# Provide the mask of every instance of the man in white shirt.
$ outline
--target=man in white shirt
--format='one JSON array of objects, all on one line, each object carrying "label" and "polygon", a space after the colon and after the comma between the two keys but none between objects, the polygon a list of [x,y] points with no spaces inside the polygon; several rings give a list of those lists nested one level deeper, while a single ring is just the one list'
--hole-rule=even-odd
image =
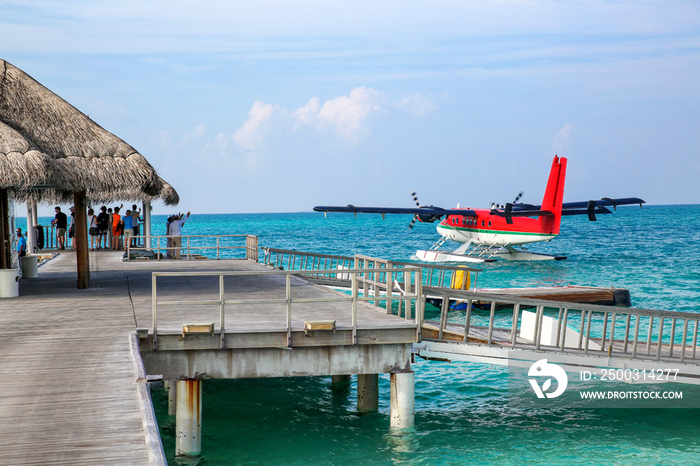
[{"label": "man in white shirt", "polygon": [[182,242],[181,235],[181,231],[182,227],[188,219],[190,215],[188,211],[186,217],[183,218],[183,214],[179,214],[177,218],[170,223],[169,230],[169,234],[171,237],[171,247],[176,248],[172,251],[174,251],[174,258],[179,260],[180,256],[180,250]]}]

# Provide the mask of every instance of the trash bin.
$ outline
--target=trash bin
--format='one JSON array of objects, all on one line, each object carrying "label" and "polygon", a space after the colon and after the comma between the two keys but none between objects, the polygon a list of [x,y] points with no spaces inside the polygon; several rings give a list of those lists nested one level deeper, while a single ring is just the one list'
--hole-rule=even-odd
[{"label": "trash bin", "polygon": [[21,262],[22,278],[27,279],[36,278],[38,277],[37,262],[37,256],[26,256],[20,258]]},{"label": "trash bin", "polygon": [[19,297],[19,277],[20,269],[0,269],[0,298],[4,298]]}]

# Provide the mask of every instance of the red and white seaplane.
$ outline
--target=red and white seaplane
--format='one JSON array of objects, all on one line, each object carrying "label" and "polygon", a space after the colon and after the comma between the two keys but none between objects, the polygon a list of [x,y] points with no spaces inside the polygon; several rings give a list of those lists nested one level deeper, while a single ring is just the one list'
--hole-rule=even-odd
[{"label": "red and white seaplane", "polygon": [[[642,205],[645,201],[638,198],[603,199],[568,203],[563,203],[567,159],[555,156],[553,161],[542,204],[536,205],[517,203],[520,194],[514,202],[502,206],[494,205],[489,209],[477,209],[465,208],[445,209],[434,206],[420,206],[413,192],[417,208],[396,208],[341,206],[316,206],[313,211],[328,212],[395,214],[413,214],[414,218],[409,227],[416,221],[432,223],[444,217],[436,228],[441,237],[429,250],[420,250],[415,253],[418,259],[429,262],[488,262],[501,258],[511,260],[561,260],[567,257],[528,252],[523,245],[543,241],[549,241],[559,235],[561,217],[571,215],[587,215],[590,221],[596,221],[596,214],[610,214],[609,206],[637,204]],[[440,248],[449,240],[464,244],[452,251],[446,251]]]}]

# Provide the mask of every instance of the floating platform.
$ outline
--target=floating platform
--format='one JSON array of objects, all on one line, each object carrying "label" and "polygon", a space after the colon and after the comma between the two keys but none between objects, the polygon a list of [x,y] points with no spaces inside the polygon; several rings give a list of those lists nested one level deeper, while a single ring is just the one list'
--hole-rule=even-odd
[{"label": "floating platform", "polygon": [[[629,290],[622,288],[613,288],[574,286],[563,286],[557,287],[509,288],[491,288],[477,289],[476,292],[492,295],[502,295],[506,297],[517,297],[587,304],[631,306],[631,299]],[[425,287],[427,296],[427,302],[439,308],[442,304],[442,298],[436,297],[430,297],[429,287]],[[474,307],[483,308],[490,306],[490,302],[474,301]],[[464,300],[450,300],[450,308],[459,308],[459,304]],[[510,308],[510,305],[497,306],[497,309]]]}]

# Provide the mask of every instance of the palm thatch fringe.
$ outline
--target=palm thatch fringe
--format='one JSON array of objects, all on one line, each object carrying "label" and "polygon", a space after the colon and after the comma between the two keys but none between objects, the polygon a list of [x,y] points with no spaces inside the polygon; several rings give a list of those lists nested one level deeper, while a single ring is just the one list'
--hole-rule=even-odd
[{"label": "palm thatch fringe", "polygon": [[0,188],[17,187],[22,189],[39,184],[47,183],[48,167],[48,156],[39,151],[28,141],[10,127],[0,122]]},{"label": "palm thatch fringe", "polygon": [[[163,185],[156,172],[146,159],[132,147],[94,122],[88,117],[26,74],[6,61],[0,59],[0,121],[11,128],[40,152],[48,156],[49,165],[43,178],[50,180],[61,190],[72,193],[82,191],[100,193],[107,197],[133,189],[138,190],[149,196],[159,196]],[[36,183],[28,179],[22,182],[15,182],[11,185],[17,190]],[[13,139],[8,145],[17,144]],[[20,168],[15,168],[15,172],[21,172]],[[11,165],[6,170],[12,172]]]},{"label": "palm thatch fringe", "polygon": [[[109,194],[104,192],[87,190],[86,195],[94,206],[100,204],[108,204],[120,202],[135,202],[146,201],[151,202],[159,200],[170,206],[178,205],[180,199],[178,194],[170,184],[160,179],[162,187],[158,195],[154,196],[147,195],[135,188],[129,190],[117,191],[113,191]],[[10,191],[10,197],[17,202],[24,202],[53,205],[60,204],[73,204],[73,193],[63,190],[48,188],[35,188],[26,190],[14,190]]]}]

